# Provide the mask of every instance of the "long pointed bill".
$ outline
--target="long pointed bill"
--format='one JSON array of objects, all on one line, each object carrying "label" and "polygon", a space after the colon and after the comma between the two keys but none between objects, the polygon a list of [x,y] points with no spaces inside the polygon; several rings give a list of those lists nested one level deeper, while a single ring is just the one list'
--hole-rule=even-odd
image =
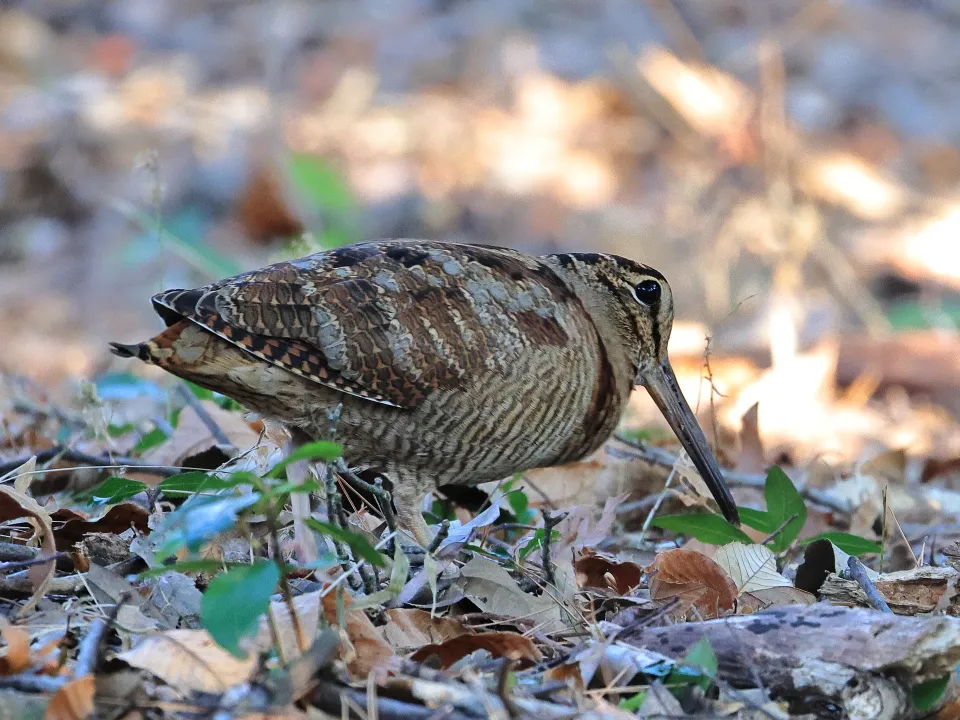
[{"label": "long pointed bill", "polygon": [[680,390],[675,374],[667,359],[662,364],[653,368],[638,378],[646,388],[682,444],[719,506],[725,518],[735,524],[739,524],[739,514],[733,498],[722,476],[721,472],[704,435],[693,413]]}]

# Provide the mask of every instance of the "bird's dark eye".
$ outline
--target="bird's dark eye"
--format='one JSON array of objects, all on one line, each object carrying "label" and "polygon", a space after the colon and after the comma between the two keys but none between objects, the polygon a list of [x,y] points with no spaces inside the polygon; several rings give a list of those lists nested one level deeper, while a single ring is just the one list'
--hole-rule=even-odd
[{"label": "bird's dark eye", "polygon": [[648,279],[638,283],[634,289],[635,295],[638,301],[645,305],[653,305],[659,302],[661,298],[662,289],[660,283],[652,279]]}]

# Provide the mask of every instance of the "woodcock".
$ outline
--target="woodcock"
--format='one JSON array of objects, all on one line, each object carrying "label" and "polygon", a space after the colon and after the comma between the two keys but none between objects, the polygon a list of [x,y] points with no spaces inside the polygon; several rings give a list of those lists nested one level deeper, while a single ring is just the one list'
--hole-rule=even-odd
[{"label": "woodcock", "polygon": [[192,290],[169,290],[153,297],[153,306],[169,327],[153,339],[137,345],[112,344],[116,354],[149,362],[286,424],[298,438],[323,439],[330,435],[328,411],[343,403],[336,432],[348,463],[378,468],[391,482],[398,520],[424,546],[431,536],[419,508],[425,494],[439,484],[474,484],[504,478],[517,471],[572,462],[593,452],[613,433],[635,385],[643,383],[673,428],[727,519],[738,522],[737,509],[695,417],[683,397],[666,354],[674,313],[670,287],[660,272],[639,263],[610,254],[578,253],[535,256],[504,248],[412,240],[366,242],[276,264]]}]

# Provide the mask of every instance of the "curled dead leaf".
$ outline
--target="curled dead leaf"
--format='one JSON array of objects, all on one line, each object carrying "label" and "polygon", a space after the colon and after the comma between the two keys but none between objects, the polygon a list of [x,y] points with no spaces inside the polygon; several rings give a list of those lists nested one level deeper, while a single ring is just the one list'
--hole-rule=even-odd
[{"label": "curled dead leaf", "polygon": [[[53,555],[56,551],[56,547],[50,514],[31,497],[9,485],[0,485],[0,523],[27,517],[35,533],[41,536],[41,549],[45,555]],[[29,567],[28,574],[35,591],[29,600],[18,610],[17,615],[21,616],[33,608],[46,591],[55,574],[55,561]]]},{"label": "curled dead leaf", "polygon": [[659,553],[652,564],[645,569],[650,576],[650,591],[651,599],[661,605],[678,602],[669,614],[675,619],[685,619],[693,614],[704,619],[714,618],[733,610],[738,592],[736,585],[724,569],[714,561],[698,552],[680,548]]},{"label": "curled dead leaf", "polygon": [[542,655],[530,639],[517,633],[501,632],[493,632],[474,635],[460,635],[439,644],[426,645],[411,656],[412,661],[423,662],[433,656],[438,657],[441,668],[448,668],[462,658],[479,649],[487,650],[494,658],[505,657],[527,666],[542,661]]},{"label": "curled dead leaf", "polygon": [[640,584],[642,572],[640,567],[632,562],[621,562],[598,555],[584,555],[574,562],[578,586],[582,588],[594,588],[609,589],[619,594],[624,595]]},{"label": "curled dead leaf", "polygon": [[387,643],[367,616],[362,610],[351,610],[349,596],[344,594],[344,616],[342,620],[338,617],[336,592],[330,592],[321,598],[324,617],[331,626],[339,628],[341,639],[341,658],[345,661],[349,673],[355,679],[365,679],[373,668],[387,661],[394,656],[393,650]]},{"label": "curled dead leaf", "polygon": [[105,533],[120,534],[132,528],[141,533],[148,532],[149,513],[142,507],[133,503],[121,503],[111,507],[103,516],[95,520],[89,519],[74,511],[64,509],[58,510],[52,516],[54,520],[66,521],[55,531],[56,546],[68,552],[89,533]]}]

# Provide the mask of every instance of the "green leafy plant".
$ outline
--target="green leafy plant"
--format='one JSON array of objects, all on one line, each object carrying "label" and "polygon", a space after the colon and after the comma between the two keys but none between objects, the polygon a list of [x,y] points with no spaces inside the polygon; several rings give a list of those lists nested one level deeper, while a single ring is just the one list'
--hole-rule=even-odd
[{"label": "green leafy plant", "polygon": [[664,516],[654,519],[651,524],[657,527],[693,537],[702,542],[718,545],[723,545],[737,541],[749,544],[753,541],[741,530],[718,515],[707,513],[669,516]]},{"label": "green leafy plant", "polygon": [[268,560],[258,560],[251,564],[231,568],[215,577],[204,593],[201,602],[201,621],[203,626],[220,646],[237,657],[244,658],[247,653],[241,646],[241,641],[254,635],[258,629],[260,619],[269,607],[270,598],[276,589],[280,576],[277,564]]},{"label": "green leafy plant", "polygon": [[946,676],[919,683],[913,686],[911,690],[911,699],[916,710],[920,713],[927,713],[934,709],[939,703],[943,697],[949,684],[951,679],[950,674]]},{"label": "green leafy plant", "polygon": [[830,541],[838,548],[849,555],[859,556],[866,554],[878,554],[882,552],[882,547],[878,542],[847,533],[843,532],[824,532],[802,541],[801,545],[808,545],[818,540],[824,539]]},{"label": "green leafy plant", "polygon": [[[807,509],[803,498],[790,479],[779,467],[773,466],[767,474],[764,491],[767,508],[765,512],[749,508],[739,508],[742,523],[761,532],[771,535],[769,542],[772,551],[782,552],[789,548],[801,531],[807,519]],[[722,545],[737,541],[752,544],[751,539],[741,530],[718,515],[707,513],[700,514],[665,516],[653,519],[652,525],[660,528],[691,536],[703,542]]]}]

